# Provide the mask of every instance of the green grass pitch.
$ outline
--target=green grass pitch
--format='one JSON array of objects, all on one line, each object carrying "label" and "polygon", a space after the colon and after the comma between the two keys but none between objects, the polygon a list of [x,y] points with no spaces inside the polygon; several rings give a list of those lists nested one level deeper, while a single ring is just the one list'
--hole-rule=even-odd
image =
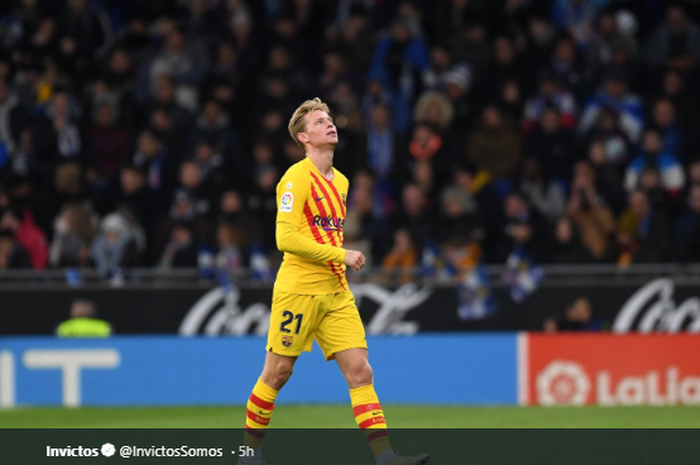
[{"label": "green grass pitch", "polygon": [[[553,408],[425,406],[388,405],[384,408],[389,427],[394,428],[700,428],[700,407],[561,407]],[[19,408],[4,410],[0,409],[0,428],[243,428],[245,412],[243,407],[144,407],[140,408]],[[280,428],[356,428],[350,406],[332,405],[280,405],[276,408],[271,427]]]}]

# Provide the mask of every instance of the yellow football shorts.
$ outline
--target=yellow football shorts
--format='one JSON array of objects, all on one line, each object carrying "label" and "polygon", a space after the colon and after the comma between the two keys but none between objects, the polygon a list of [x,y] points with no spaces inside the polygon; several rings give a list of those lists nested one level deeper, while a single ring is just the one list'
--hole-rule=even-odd
[{"label": "yellow football shorts", "polygon": [[302,351],[311,352],[314,338],[322,350],[327,360],[333,360],[337,352],[353,348],[367,348],[365,332],[354,297],[350,291],[323,295],[308,295],[289,293],[275,289],[273,293],[272,310],[268,337],[267,350],[279,355],[288,356],[299,356]]}]

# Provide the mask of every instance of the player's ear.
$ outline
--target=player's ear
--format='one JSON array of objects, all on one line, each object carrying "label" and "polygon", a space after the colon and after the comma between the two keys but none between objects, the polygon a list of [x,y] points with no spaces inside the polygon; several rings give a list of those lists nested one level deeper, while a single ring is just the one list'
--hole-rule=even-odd
[{"label": "player's ear", "polygon": [[298,132],[297,134],[297,138],[300,142],[304,143],[308,143],[309,139],[307,134],[303,132]]}]

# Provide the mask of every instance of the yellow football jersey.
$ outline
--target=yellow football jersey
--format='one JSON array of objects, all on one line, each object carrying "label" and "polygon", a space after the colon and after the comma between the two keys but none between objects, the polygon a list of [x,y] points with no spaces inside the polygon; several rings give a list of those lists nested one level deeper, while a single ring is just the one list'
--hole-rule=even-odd
[{"label": "yellow football jersey", "polygon": [[348,289],[345,273],[345,251],[343,247],[343,232],[346,215],[346,202],[349,185],[348,178],[333,168],[334,176],[332,181],[327,180],[308,157],[290,167],[281,179],[277,187],[277,201],[276,240],[279,250],[284,252],[283,262],[277,276],[275,287],[287,292],[299,294],[328,294],[340,292]]}]

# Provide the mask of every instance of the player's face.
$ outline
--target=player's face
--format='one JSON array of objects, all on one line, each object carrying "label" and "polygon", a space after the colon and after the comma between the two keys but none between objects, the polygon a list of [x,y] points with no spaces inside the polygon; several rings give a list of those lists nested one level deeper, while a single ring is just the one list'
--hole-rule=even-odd
[{"label": "player's face", "polygon": [[331,117],[325,111],[317,110],[306,115],[306,125],[304,133],[307,139],[306,142],[315,147],[320,148],[326,146],[330,146],[335,147],[338,143],[338,136],[337,129]]}]

